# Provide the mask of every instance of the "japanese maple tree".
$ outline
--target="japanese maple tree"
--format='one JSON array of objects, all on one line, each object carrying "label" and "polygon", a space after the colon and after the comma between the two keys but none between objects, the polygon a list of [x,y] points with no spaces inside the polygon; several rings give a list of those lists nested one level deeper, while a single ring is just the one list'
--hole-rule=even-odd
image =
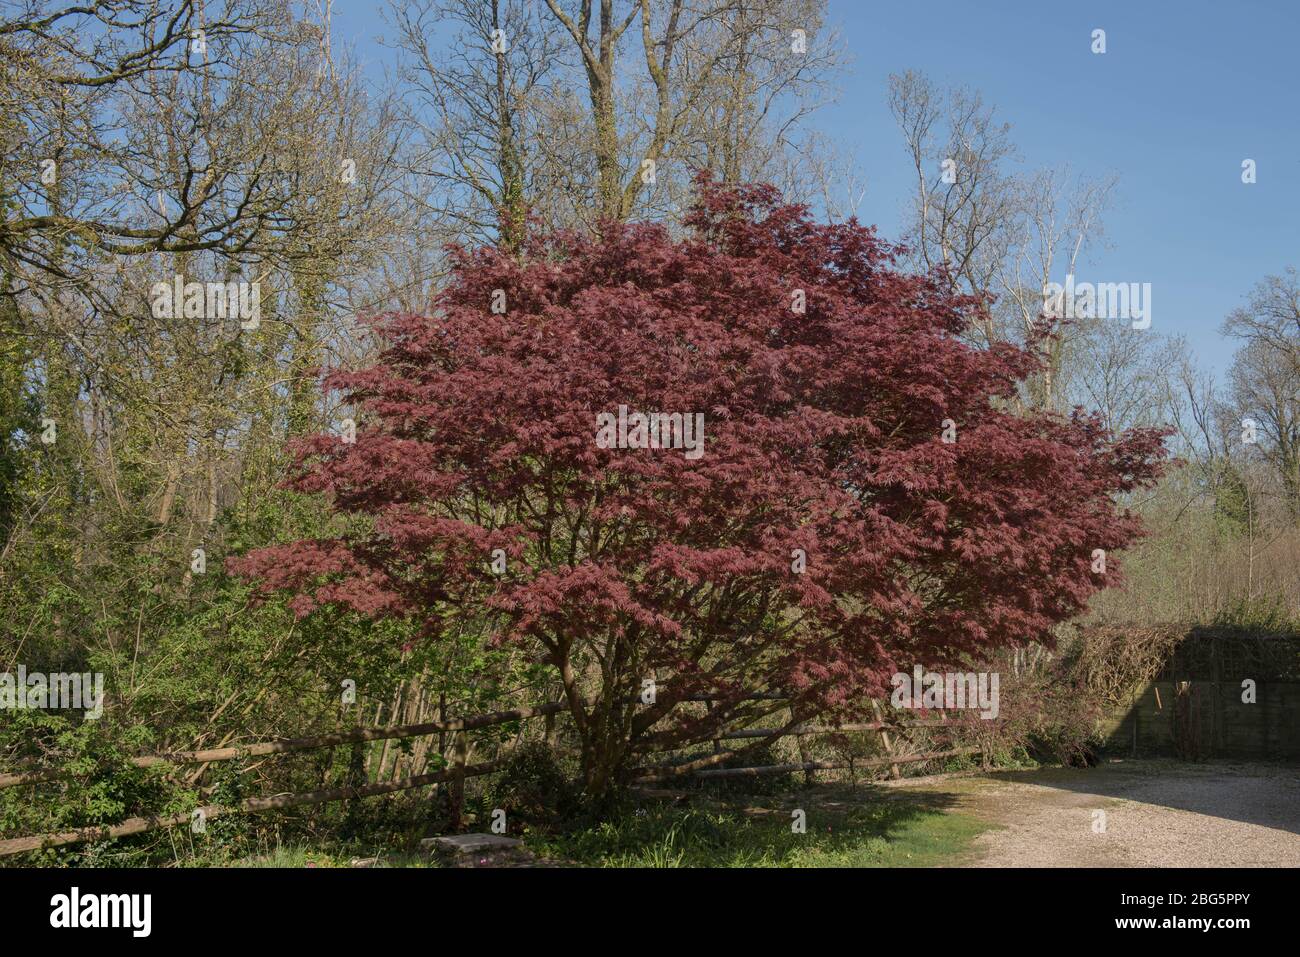
[{"label": "japanese maple tree", "polygon": [[[352,530],[337,537],[261,549],[229,563],[266,593],[288,590],[298,616],[327,604],[375,617],[400,616],[418,622],[427,641],[472,622],[490,643],[513,642],[553,670],[575,724],[588,792],[603,794],[652,749],[706,738],[719,724],[749,721],[773,704],[742,697],[755,689],[789,694],[798,714],[861,709],[899,671],[970,664],[1000,648],[1050,640],[1050,630],[1118,576],[1115,561],[1096,571],[1095,554],[1123,549],[1142,529],[1114,500],[1155,480],[1164,454],[1157,430],[1110,436],[1095,417],[1015,414],[1016,385],[1035,367],[1031,353],[1008,344],[977,350],[959,337],[983,307],[933,276],[909,275],[897,266],[897,250],[857,223],[823,225],[767,187],[722,188],[702,177],[683,240],[653,224],[609,225],[598,238],[559,234],[535,238],[519,258],[494,248],[455,251],[453,275],[428,315],[390,314],[371,320],[385,348],[373,366],[326,377],[360,410],[354,443],[326,433],[300,442],[287,488],[321,494]],[[695,458],[679,448],[601,447],[597,416],[627,412],[703,414],[703,452]],[[709,714],[682,699],[712,697]]]}]

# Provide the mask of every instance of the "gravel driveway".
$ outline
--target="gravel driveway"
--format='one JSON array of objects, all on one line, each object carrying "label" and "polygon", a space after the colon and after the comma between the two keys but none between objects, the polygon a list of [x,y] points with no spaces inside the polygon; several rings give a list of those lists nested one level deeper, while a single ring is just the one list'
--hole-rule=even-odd
[{"label": "gravel driveway", "polygon": [[977,777],[893,781],[892,787],[943,795],[948,806],[988,821],[994,828],[977,839],[975,856],[964,864],[983,867],[1165,867],[1300,866],[1300,769],[1293,766],[1215,762],[1192,764],[1158,760],[1109,762],[1092,769],[1046,769],[1027,772],[1003,772]]}]

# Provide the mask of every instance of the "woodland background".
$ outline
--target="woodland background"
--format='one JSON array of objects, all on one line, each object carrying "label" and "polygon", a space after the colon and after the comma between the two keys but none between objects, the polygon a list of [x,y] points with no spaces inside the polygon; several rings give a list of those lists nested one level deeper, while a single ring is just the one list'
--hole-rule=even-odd
[{"label": "woodland background", "polygon": [[[0,671],[103,671],[110,691],[104,720],[86,723],[51,713],[14,712],[0,720],[0,763],[73,762],[85,777],[40,810],[12,791],[0,793],[0,829],[16,834],[116,819],[129,811],[183,808],[197,785],[211,798],[264,793],[363,775],[374,781],[420,772],[445,760],[436,740],[405,750],[393,743],[175,779],[112,767],[121,754],[199,747],[487,711],[553,696],[534,666],[467,633],[411,646],[397,628],[334,615],[296,622],[282,604],[251,605],[247,586],[222,571],[225,556],[325,531],[320,503],[279,489],[288,439],[336,427],[349,410],[319,388],[318,368],[354,365],[374,353],[356,315],[425,308],[446,272],[446,243],[521,245],[529,220],[583,231],[603,218],[679,223],[696,169],[710,168],[723,183],[771,182],[830,221],[872,216],[815,117],[846,83],[843,48],[819,0],[416,0],[386,9],[392,70],[377,88],[332,38],[328,2],[118,0],[81,6],[26,0],[0,6]],[[1116,319],[1059,324],[1041,344],[1046,370],[1022,390],[1026,409],[1097,408],[1113,429],[1168,423],[1177,464],[1154,492],[1133,501],[1152,534],[1126,558],[1127,590],[1102,593],[1086,624],[1134,626],[1221,623],[1278,631],[1300,617],[1300,274],[1262,275],[1222,327],[1236,351],[1223,382],[1201,369],[1170,321],[1139,331]],[[912,223],[906,241],[916,270],[945,265],[959,289],[993,298],[975,342],[1026,341],[1040,314],[1042,285],[1082,272],[1122,183],[1018,162],[1014,131],[975,90],[939,88],[921,73],[904,73],[885,92],[916,175]],[[153,320],[147,290],[177,273],[200,281],[260,281],[263,313],[256,330],[223,320]],[[229,826],[232,845],[257,839],[250,827],[319,827],[322,817]],[[177,851],[156,843],[74,853],[124,860]],[[510,727],[474,742],[483,751],[520,732]],[[357,681],[357,704],[339,702],[342,679]],[[951,156],[963,174],[944,184],[939,164]],[[1244,418],[1257,423],[1257,442],[1242,442]],[[192,572],[193,549],[205,550],[205,573]],[[352,809],[329,826],[360,826]],[[48,419],[57,425],[57,441],[40,441]]]}]

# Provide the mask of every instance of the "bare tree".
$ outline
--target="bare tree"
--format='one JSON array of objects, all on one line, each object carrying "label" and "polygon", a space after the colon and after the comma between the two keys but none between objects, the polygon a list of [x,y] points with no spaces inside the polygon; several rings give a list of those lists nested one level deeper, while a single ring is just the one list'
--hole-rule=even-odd
[{"label": "bare tree", "polygon": [[[770,178],[767,174],[797,154],[800,125],[824,99],[839,58],[835,36],[820,37],[825,5],[819,0],[632,0],[624,7],[613,0],[580,0],[567,6],[559,0],[546,0],[549,10],[566,33],[583,66],[590,107],[591,142],[596,168],[594,207],[603,219],[624,220],[644,205],[664,213],[678,203],[692,167],[709,167],[726,180]],[[635,35],[642,49],[628,51],[629,63],[639,58],[644,67],[641,82],[626,90],[618,85],[625,72],[618,66],[621,43]]]},{"label": "bare tree", "polygon": [[1291,519],[1300,521],[1300,286],[1295,269],[1289,269],[1281,276],[1268,276],[1251,291],[1246,308],[1235,310],[1224,323],[1223,333],[1242,341],[1229,372],[1230,393],[1235,413],[1243,417],[1243,430],[1254,435],[1258,451],[1277,473]]},{"label": "bare tree", "polygon": [[1110,431],[1118,433],[1130,428],[1159,426],[1168,422],[1169,377],[1181,354],[1181,343],[1172,342],[1147,330],[1134,329],[1128,324],[1105,319],[1078,319],[1068,340],[1060,365],[1062,372],[1059,388],[1063,401],[1099,412]]},{"label": "bare tree", "polygon": [[397,73],[406,101],[405,120],[413,132],[412,149],[404,161],[413,179],[407,197],[430,217],[429,221],[455,235],[485,241],[495,238],[514,250],[521,244],[527,210],[544,197],[539,145],[547,136],[546,105],[557,93],[563,46],[537,5],[520,0],[420,0],[414,3],[392,3],[387,14],[397,33],[394,45],[405,57]]},{"label": "bare tree", "polygon": [[1088,180],[1071,176],[1068,170],[1047,170],[1021,175],[1010,168],[1018,155],[1007,123],[999,122],[978,93],[960,89],[942,92],[924,75],[911,71],[890,77],[890,107],[903,135],[916,180],[911,228],[908,237],[919,266],[928,269],[941,267],[960,289],[989,303],[986,319],[976,331],[979,342],[1016,341],[1033,346],[1043,361],[1042,373],[1031,382],[1026,401],[1037,408],[1058,409],[1062,397],[1058,379],[1070,327],[1044,318],[1043,289],[1054,277],[1073,274],[1086,250],[1102,234],[1102,218],[1115,184],[1115,179]]},{"label": "bare tree", "polygon": [[[336,64],[328,47],[328,5],[317,22],[287,16],[275,5],[177,3],[161,21],[158,5],[126,3],[6,21],[0,40],[32,58],[18,60],[32,86],[0,83],[4,97],[19,106],[8,129],[19,148],[6,156],[5,182],[17,183],[0,235],[5,326],[17,344],[13,362],[42,415],[58,423],[60,437],[44,466],[57,476],[63,517],[77,527],[81,560],[90,564],[121,546],[113,539],[126,528],[140,550],[179,566],[194,544],[210,541],[222,508],[241,497],[251,474],[267,489],[286,432],[303,432],[318,420],[315,367],[352,338],[338,325],[337,283],[383,254],[389,221],[394,133],[385,105],[366,98],[356,69]],[[150,289],[179,276],[186,282],[243,282],[265,290],[260,323],[243,324],[232,316],[152,311]]]},{"label": "bare tree", "polygon": [[1280,275],[1267,276],[1255,286],[1249,294],[1247,306],[1233,311],[1226,320],[1223,330],[1226,334],[1248,342],[1261,342],[1276,352],[1281,362],[1300,371],[1300,276],[1295,267],[1289,267]]}]

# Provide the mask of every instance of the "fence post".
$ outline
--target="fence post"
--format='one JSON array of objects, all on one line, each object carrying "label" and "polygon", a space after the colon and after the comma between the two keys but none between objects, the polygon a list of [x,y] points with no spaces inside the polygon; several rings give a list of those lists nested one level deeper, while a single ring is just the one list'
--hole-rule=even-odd
[{"label": "fence post", "polygon": [[463,814],[465,787],[465,769],[467,752],[466,731],[460,731],[454,736],[453,776],[449,790],[450,804],[450,827],[453,832],[460,832],[464,827]]},{"label": "fence post", "polygon": [[[806,736],[802,734],[795,734],[795,741],[801,765],[810,763]],[[801,710],[797,712],[794,707],[790,708],[791,721],[797,726],[805,723],[808,719],[808,715]],[[804,772],[804,786],[813,786],[816,782],[815,771],[805,767]]]},{"label": "fence post", "polygon": [[[882,746],[886,754],[893,758],[895,752],[889,734],[882,727],[878,731]],[[880,704],[873,698],[871,704],[876,720],[883,725],[883,718]],[[890,776],[894,779],[902,778],[899,764],[890,764]]]},{"label": "fence post", "polygon": [[[446,698],[445,691],[440,693],[439,697],[438,714],[438,720],[443,723],[447,721]],[[445,760],[446,756],[446,731],[439,731],[438,736],[438,748],[440,756]]]},{"label": "fence post", "polygon": [[[1142,749],[1141,728],[1141,715],[1144,705],[1145,689],[1140,686],[1133,691],[1131,712],[1134,720],[1133,727],[1133,742],[1132,755],[1135,759],[1139,757]],[[1154,679],[1150,683],[1149,690],[1155,691],[1156,687]]]}]

